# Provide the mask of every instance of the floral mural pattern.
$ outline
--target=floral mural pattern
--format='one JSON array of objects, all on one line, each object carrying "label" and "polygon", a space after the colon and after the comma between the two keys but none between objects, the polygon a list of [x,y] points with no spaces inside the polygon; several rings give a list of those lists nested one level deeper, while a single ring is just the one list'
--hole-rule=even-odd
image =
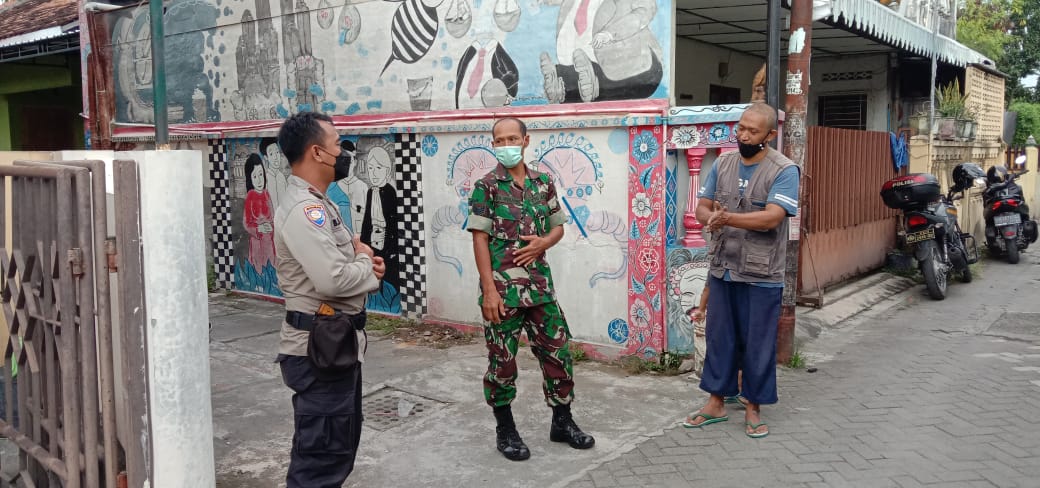
[{"label": "floral mural pattern", "polygon": [[629,129],[631,148],[629,152],[629,192],[631,204],[629,216],[630,226],[628,243],[630,256],[638,257],[629,262],[630,287],[629,292],[629,318],[626,330],[625,354],[636,354],[648,358],[654,357],[664,348],[665,342],[664,334],[663,283],[664,278],[661,267],[665,244],[664,211],[664,131],[659,127],[633,127]]}]

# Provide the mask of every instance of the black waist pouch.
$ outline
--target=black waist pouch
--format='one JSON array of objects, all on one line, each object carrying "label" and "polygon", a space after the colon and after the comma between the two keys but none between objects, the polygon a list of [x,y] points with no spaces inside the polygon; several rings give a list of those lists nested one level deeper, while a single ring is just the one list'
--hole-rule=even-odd
[{"label": "black waist pouch", "polygon": [[366,318],[365,314],[348,315],[338,312],[333,315],[316,315],[313,320],[313,326],[308,339],[307,353],[319,379],[324,380],[336,379],[354,367],[359,363],[359,347],[357,331],[361,331],[365,328]]}]

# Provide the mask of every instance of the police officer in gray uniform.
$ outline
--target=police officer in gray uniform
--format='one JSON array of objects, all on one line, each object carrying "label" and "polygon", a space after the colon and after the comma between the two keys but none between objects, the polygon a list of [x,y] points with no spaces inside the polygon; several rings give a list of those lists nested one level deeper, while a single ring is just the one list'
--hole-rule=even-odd
[{"label": "police officer in gray uniform", "polygon": [[383,260],[349,231],[337,207],[325,196],[325,190],[338,178],[346,176],[349,160],[340,156],[339,137],[329,116],[305,111],[285,120],[278,134],[278,143],[290,164],[292,172],[285,195],[275,214],[275,244],[278,281],[285,298],[286,318],[281,327],[278,361],[285,384],[293,391],[294,433],[287,479],[287,488],[340,488],[352,470],[361,433],[361,368],[367,343],[365,332],[365,298],[368,293],[377,290],[385,268]]}]

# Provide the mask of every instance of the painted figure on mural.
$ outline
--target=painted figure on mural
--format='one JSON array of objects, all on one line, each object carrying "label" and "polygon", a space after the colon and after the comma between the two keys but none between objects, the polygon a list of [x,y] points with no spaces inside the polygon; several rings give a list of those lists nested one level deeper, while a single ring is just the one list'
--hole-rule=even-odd
[{"label": "painted figure on mural", "polygon": [[390,312],[399,313],[400,305],[399,287],[400,283],[399,271],[398,214],[398,196],[394,184],[394,158],[393,143],[382,138],[361,138],[358,143],[358,155],[365,161],[364,166],[369,187],[364,195],[364,206],[360,221],[360,237],[372,247],[378,257],[383,258],[386,264],[386,277],[379,292],[370,297],[370,308]]},{"label": "painted figure on mural", "polygon": [[263,272],[264,266],[273,266],[275,262],[275,252],[273,238],[274,226],[273,228],[274,216],[272,201],[267,190],[268,184],[268,175],[261,158],[258,154],[249,154],[245,166],[247,191],[243,213],[244,226],[250,237],[249,242],[248,260],[258,274]]},{"label": "painted figure on mural", "polygon": [[280,64],[278,60],[278,34],[273,25],[269,0],[255,0],[258,21],[250,10],[245,10],[242,16],[242,32],[235,51],[238,82],[238,87],[231,102],[238,120],[258,120],[262,118],[274,118],[278,115],[272,113],[276,104],[271,102],[280,93]]},{"label": "painted figure on mural", "polygon": [[282,18],[283,61],[286,67],[286,91],[287,105],[283,109],[282,117],[297,111],[321,111],[325,98],[325,68],[324,61],[313,56],[312,43],[312,34],[309,9],[303,0],[298,0],[294,7],[293,0],[281,0]]},{"label": "painted figure on mural", "polygon": [[561,5],[557,21],[557,37],[556,62],[545,52],[539,56],[548,103],[565,103],[648,98],[657,90],[663,77],[662,49],[649,25],[658,11],[655,0],[547,0],[548,5]]},{"label": "painted figure on mural", "polygon": [[[344,224],[352,232],[361,227],[354,227],[353,212],[349,192],[348,180],[352,177],[348,176],[348,178],[337,180],[329,189],[327,193],[329,199],[336,203],[344,219]],[[356,148],[354,142],[348,139],[341,139],[340,144],[341,153],[337,160],[338,165],[341,161],[345,168],[345,173],[349,175],[353,175],[355,170],[355,160]]]},{"label": "painted figure on mural", "polygon": [[485,321],[485,335],[489,361],[484,381],[484,396],[496,419],[496,447],[508,460],[519,461],[530,458],[530,451],[518,432],[510,409],[517,392],[515,384],[518,374],[516,358],[521,331],[525,330],[542,370],[545,401],[553,410],[549,439],[554,442],[565,442],[575,449],[593,448],[595,440],[576,425],[571,415],[574,386],[568,324],[557,301],[550,268],[544,253],[563,239],[566,217],[556,194],[556,187],[549,175],[532,169],[523,161],[524,151],[531,142],[525,124],[516,118],[504,118],[496,122],[492,129],[494,149],[498,164],[494,170],[479,180],[471,193],[467,229],[471,232],[481,294],[478,301]]},{"label": "painted figure on mural", "polygon": [[508,105],[518,94],[519,75],[516,64],[499,42],[487,34],[476,40],[463,54],[459,61],[456,75],[455,92],[456,108],[482,108]]},{"label": "painted figure on mural", "polygon": [[278,146],[275,138],[267,137],[261,139],[259,145],[259,150],[265,160],[268,173],[268,191],[271,196],[272,202],[276,209],[286,192],[287,184],[287,173],[289,169],[284,156],[281,150]]},{"label": "painted figure on mural", "polygon": [[[168,3],[164,17],[167,39],[166,44],[167,104],[170,123],[187,123],[219,121],[220,117],[215,105],[213,85],[218,82],[216,77],[211,81],[206,72],[205,52],[208,38],[211,43],[220,11],[206,0],[180,0]],[[151,48],[148,34],[150,19],[147,7],[139,7],[130,11],[129,16],[118,20],[113,30],[113,62],[115,66],[117,119],[121,121],[150,123],[155,119],[152,109]]]}]

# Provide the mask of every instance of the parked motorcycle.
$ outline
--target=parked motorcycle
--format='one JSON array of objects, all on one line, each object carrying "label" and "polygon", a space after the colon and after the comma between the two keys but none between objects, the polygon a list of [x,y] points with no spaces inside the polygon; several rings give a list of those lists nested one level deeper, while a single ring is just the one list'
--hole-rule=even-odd
[{"label": "parked motorcycle", "polygon": [[955,272],[966,283],[973,280],[969,265],[978,261],[977,247],[973,236],[961,232],[957,219],[957,210],[953,202],[963,197],[963,192],[974,185],[974,178],[965,170],[958,171],[959,166],[954,169],[954,185],[945,196],[941,193],[939,183],[935,175],[920,173],[894,178],[882,185],[881,196],[887,207],[903,211],[906,227],[905,243],[913,248],[915,258],[923,275],[928,293],[934,300],[942,300],[946,297],[948,277]]},{"label": "parked motorcycle", "polygon": [[1022,188],[1014,182],[1022,173],[1010,173],[1003,165],[995,165],[986,172],[986,181],[987,187],[983,195],[984,215],[986,224],[985,233],[988,248],[993,255],[1004,255],[1010,264],[1018,264],[1020,257],[1019,253],[1037,240],[1037,222],[1030,219],[1029,209],[1025,202]]}]

